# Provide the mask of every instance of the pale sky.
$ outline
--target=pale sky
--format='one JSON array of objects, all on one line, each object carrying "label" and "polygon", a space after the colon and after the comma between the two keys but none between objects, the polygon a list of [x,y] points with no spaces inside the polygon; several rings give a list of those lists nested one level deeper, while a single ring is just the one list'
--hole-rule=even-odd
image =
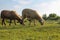
[{"label": "pale sky", "polygon": [[51,13],[55,13],[60,16],[60,0],[0,0],[0,13],[2,9],[3,10],[14,10],[20,15],[22,15],[22,10],[26,8],[33,9],[37,11],[38,13],[38,14],[42,15],[46,13],[48,15]]}]

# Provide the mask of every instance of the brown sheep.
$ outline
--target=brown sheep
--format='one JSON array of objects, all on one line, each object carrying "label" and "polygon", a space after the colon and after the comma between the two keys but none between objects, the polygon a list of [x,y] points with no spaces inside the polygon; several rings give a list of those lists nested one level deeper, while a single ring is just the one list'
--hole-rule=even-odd
[{"label": "brown sheep", "polygon": [[16,20],[21,24],[23,24],[23,20],[19,17],[15,11],[4,10],[2,11],[1,12],[2,24],[3,26],[3,24],[6,25],[4,21],[6,20],[4,19],[9,19],[10,20],[10,24],[9,24],[10,26],[13,19],[15,24],[16,24],[15,21]]},{"label": "brown sheep", "polygon": [[[31,23],[31,21],[36,19],[37,20],[41,23],[42,26],[44,23],[43,18],[38,14],[37,13],[35,10],[29,9],[24,9],[22,12],[22,18],[24,21],[25,18],[29,19],[27,20],[30,21],[30,22],[29,26]],[[34,24],[35,26],[35,23]]]}]

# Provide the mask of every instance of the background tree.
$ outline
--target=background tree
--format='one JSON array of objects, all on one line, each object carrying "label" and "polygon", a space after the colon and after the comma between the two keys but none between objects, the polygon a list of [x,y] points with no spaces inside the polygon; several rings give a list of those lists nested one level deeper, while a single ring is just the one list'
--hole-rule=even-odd
[{"label": "background tree", "polygon": [[57,16],[56,20],[60,20],[60,16]]},{"label": "background tree", "polygon": [[52,20],[56,20],[57,19],[57,15],[55,13],[51,13],[50,15],[49,13],[48,19]]},{"label": "background tree", "polygon": [[47,15],[45,13],[43,16],[44,21],[45,20],[47,20]]}]

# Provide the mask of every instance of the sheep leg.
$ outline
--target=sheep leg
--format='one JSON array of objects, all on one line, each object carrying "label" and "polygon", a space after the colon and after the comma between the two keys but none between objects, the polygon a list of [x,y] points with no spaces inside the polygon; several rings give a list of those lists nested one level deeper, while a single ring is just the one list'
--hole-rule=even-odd
[{"label": "sheep leg", "polygon": [[10,18],[10,24],[8,25],[11,25],[12,21]]},{"label": "sheep leg", "polygon": [[34,19],[34,21],[34,27],[36,24]]},{"label": "sheep leg", "polygon": [[22,19],[24,24],[24,20],[26,17],[24,16]]},{"label": "sheep leg", "polygon": [[31,25],[31,20],[29,20],[29,25]]},{"label": "sheep leg", "polygon": [[4,22],[4,19],[2,19],[2,26]]},{"label": "sheep leg", "polygon": [[4,21],[4,17],[2,20],[2,26],[3,24],[6,25]]},{"label": "sheep leg", "polygon": [[16,21],[14,19],[14,23],[16,26]]},{"label": "sheep leg", "polygon": [[4,25],[6,25],[5,20],[4,21]]}]

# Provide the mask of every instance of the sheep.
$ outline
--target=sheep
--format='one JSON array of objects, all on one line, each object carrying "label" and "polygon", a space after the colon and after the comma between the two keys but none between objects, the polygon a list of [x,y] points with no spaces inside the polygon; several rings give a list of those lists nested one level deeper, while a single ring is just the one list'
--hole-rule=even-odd
[{"label": "sheep", "polygon": [[[28,9],[23,9],[22,14],[22,20],[24,21],[25,18],[29,19],[27,20],[30,21],[30,22],[29,26],[31,24],[31,21],[36,19],[37,20],[41,23],[42,26],[44,23],[44,21],[42,17],[38,14],[36,10]],[[34,24],[35,26],[35,22],[34,20]]]},{"label": "sheep", "polygon": [[23,22],[22,18],[17,15],[16,11],[4,10],[1,11],[1,12],[2,24],[3,26],[3,24],[6,25],[5,20],[5,19],[9,19],[10,21],[9,25],[11,25],[12,21],[13,19],[16,26],[15,20],[16,20],[21,24],[23,24]]}]

